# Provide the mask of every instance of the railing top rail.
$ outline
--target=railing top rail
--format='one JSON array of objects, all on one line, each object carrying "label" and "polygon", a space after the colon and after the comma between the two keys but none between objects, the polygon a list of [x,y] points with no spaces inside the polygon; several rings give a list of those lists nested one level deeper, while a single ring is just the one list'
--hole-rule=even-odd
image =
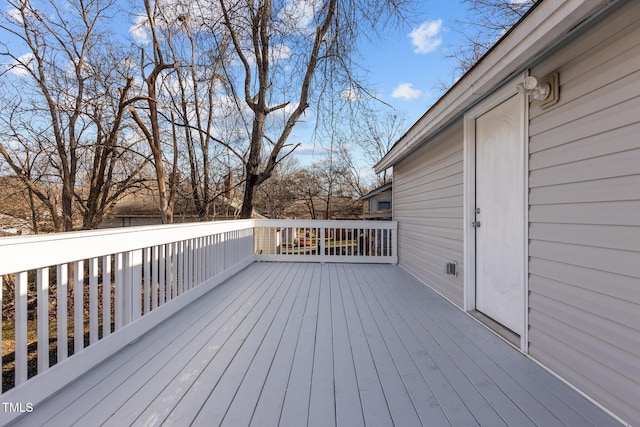
[{"label": "railing top rail", "polygon": [[0,239],[0,275],[22,271],[84,259],[122,252],[186,239],[231,231],[254,228],[254,220],[231,220],[196,223],[116,228],[112,229],[58,233],[43,235],[8,237]]},{"label": "railing top rail", "polygon": [[335,220],[249,219],[245,220],[213,221],[209,222],[152,226],[127,227],[110,229],[48,234],[43,235],[8,237],[0,239],[0,275],[23,271],[117,253],[209,235],[258,227],[292,228],[381,229],[397,230],[397,221]]},{"label": "railing top rail", "polygon": [[259,220],[255,220],[255,227],[296,227],[300,228],[304,227],[315,228],[313,227],[336,228],[357,228],[380,229],[397,229],[397,221],[374,221],[352,220],[308,220],[286,219],[261,219]]}]

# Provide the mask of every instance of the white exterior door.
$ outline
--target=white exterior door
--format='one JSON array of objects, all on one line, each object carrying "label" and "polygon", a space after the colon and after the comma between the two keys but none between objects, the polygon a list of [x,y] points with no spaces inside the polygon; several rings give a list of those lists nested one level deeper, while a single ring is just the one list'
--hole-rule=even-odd
[{"label": "white exterior door", "polygon": [[523,181],[525,172],[523,159],[525,146],[523,127],[524,110],[519,96],[514,96],[475,119],[476,165],[476,214],[475,218],[476,246],[476,309],[518,334],[522,334],[524,327],[524,262],[523,255],[524,239],[524,196]]}]

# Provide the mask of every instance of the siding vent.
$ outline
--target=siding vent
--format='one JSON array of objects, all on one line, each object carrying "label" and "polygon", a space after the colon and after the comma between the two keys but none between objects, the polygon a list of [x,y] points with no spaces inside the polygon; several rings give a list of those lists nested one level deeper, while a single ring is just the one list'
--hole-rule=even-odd
[{"label": "siding vent", "polygon": [[455,277],[457,277],[458,274],[457,269],[457,263],[453,262],[448,262],[446,265],[446,273],[447,275],[451,275]]}]

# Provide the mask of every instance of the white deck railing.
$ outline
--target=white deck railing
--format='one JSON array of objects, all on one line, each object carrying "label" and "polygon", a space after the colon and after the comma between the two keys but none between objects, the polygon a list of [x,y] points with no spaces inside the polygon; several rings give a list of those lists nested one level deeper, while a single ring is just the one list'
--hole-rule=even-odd
[{"label": "white deck railing", "polygon": [[389,221],[324,221],[310,220],[306,221],[298,220],[262,220],[257,222],[254,234],[257,260],[268,261],[336,262],[397,263],[397,223]]},{"label": "white deck railing", "polygon": [[[0,273],[3,283],[0,294],[4,323],[14,330],[13,336],[2,340],[4,350],[14,348],[14,367],[4,375],[13,375],[15,387],[3,393],[3,401],[26,404],[39,402],[108,357],[224,280],[255,261],[358,262],[397,263],[395,222],[348,221],[243,220],[176,225],[126,228],[0,239]],[[2,287],[12,292],[2,298]]]}]

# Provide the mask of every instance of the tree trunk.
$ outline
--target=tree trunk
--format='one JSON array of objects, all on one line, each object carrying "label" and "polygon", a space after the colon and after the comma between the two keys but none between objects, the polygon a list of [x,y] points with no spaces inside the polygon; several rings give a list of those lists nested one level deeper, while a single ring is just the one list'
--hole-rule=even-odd
[{"label": "tree trunk", "polygon": [[256,188],[255,183],[258,175],[247,173],[247,178],[245,184],[245,188],[242,208],[239,215],[241,219],[248,219],[252,217],[253,207],[253,196]]}]

